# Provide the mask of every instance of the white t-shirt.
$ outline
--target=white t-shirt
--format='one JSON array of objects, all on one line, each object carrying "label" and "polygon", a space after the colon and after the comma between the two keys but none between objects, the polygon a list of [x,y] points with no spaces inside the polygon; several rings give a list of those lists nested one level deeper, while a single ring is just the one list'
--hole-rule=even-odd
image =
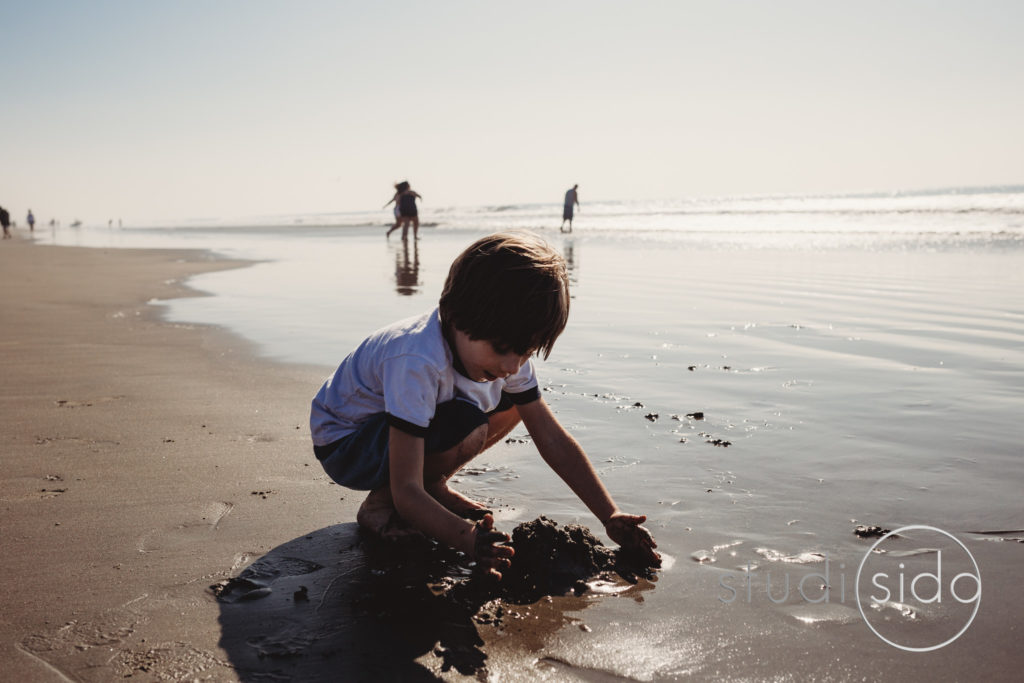
[{"label": "white t-shirt", "polygon": [[475,382],[454,369],[452,351],[444,338],[437,308],[427,313],[398,322],[375,332],[344,360],[332,376],[328,378],[312,402],[310,422],[313,443],[318,446],[327,445],[355,431],[361,423],[374,414],[386,413],[391,424],[411,433],[426,429],[434,415],[436,406],[454,398],[468,400],[486,413],[497,407],[504,391],[514,394],[535,390],[538,384],[532,360],[528,360],[513,376],[488,382]]}]

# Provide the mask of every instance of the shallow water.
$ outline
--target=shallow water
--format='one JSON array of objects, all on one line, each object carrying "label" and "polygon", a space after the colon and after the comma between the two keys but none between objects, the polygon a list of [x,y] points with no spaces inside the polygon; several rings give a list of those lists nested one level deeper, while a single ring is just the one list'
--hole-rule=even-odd
[{"label": "shallow water", "polygon": [[[688,653],[700,673],[724,660],[712,634],[727,633],[727,640],[788,653],[805,638],[819,642],[804,672],[820,674],[823,650],[849,640],[851,627],[866,632],[853,597],[856,568],[870,544],[851,534],[855,521],[887,525],[926,524],[949,531],[970,545],[996,601],[1016,592],[1013,570],[1021,558],[1018,543],[995,550],[967,532],[981,528],[1020,529],[1024,512],[1019,493],[1024,478],[1021,373],[1024,362],[1024,299],[1018,250],[844,249],[815,252],[613,248],[585,241],[576,243],[578,289],[572,322],[546,374],[553,385],[545,395],[591,454],[623,507],[645,513],[664,551],[695,561],[663,574],[657,589],[646,596],[647,617],[633,622],[641,630],[654,613],[661,620],[687,613]],[[793,593],[779,606],[755,588],[752,600],[730,602],[721,580],[740,588],[748,570],[761,588],[775,578],[775,596],[781,595],[780,579],[820,572],[826,557],[831,558],[832,582],[842,579],[848,590],[839,604],[810,604]],[[515,465],[538,498],[568,517],[579,505],[533,462]],[[896,629],[954,618],[951,611],[895,613]],[[901,653],[874,640],[857,640],[864,652],[904,665]],[[839,655],[839,672],[863,671],[864,661]],[[738,675],[762,670],[726,658],[725,671]],[[972,626],[976,632],[999,623],[995,608]],[[685,417],[699,411],[703,420]]]}]

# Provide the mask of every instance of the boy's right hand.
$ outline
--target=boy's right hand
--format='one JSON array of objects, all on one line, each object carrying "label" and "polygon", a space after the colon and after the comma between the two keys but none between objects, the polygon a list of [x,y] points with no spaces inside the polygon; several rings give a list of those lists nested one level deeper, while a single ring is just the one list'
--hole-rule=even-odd
[{"label": "boy's right hand", "polygon": [[494,530],[493,514],[486,514],[483,519],[476,523],[473,530],[474,538],[474,545],[473,558],[480,569],[500,580],[502,571],[510,566],[510,559],[514,554],[514,549],[500,544],[509,542],[510,538],[507,534]]}]

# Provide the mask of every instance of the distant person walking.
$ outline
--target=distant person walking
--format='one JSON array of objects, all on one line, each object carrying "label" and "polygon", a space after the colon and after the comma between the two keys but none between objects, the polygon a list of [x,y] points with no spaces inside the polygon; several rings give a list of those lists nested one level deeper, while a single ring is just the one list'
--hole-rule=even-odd
[{"label": "distant person walking", "polygon": [[395,185],[395,195],[389,202],[385,204],[385,208],[394,201],[397,207],[396,222],[386,233],[386,238],[401,225],[403,229],[402,234],[402,240],[407,239],[408,227],[411,222],[414,230],[414,239],[418,239],[418,232],[419,224],[416,200],[422,198],[419,194],[412,190],[408,181],[403,181]]},{"label": "distant person walking", "polygon": [[8,239],[12,237],[9,230],[10,226],[10,219],[9,212],[1,206],[0,209],[0,226],[2,226],[3,234],[3,239]]},{"label": "distant person walking", "polygon": [[579,205],[578,192],[577,194],[578,184],[576,184],[566,192],[565,196],[563,214],[563,220],[559,231],[564,231],[565,222],[569,221],[569,227],[568,232],[572,232],[572,223],[574,215],[574,207]]},{"label": "distant person walking", "polygon": [[30,231],[34,232],[35,218],[31,210],[29,208],[26,219],[30,227]]}]

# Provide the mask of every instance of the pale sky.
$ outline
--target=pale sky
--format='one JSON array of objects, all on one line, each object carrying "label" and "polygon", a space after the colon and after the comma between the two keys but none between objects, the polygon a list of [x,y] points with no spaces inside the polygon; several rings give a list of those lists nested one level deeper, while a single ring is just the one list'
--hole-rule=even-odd
[{"label": "pale sky", "polygon": [[581,199],[649,199],[781,193],[857,192],[1024,183],[1024,1],[636,1],[535,2],[149,1],[0,0],[0,201],[20,223],[29,207],[42,219],[129,222],[375,209],[391,198],[393,182],[407,178],[424,197],[423,211],[446,206],[560,201],[566,188],[579,182]]}]

